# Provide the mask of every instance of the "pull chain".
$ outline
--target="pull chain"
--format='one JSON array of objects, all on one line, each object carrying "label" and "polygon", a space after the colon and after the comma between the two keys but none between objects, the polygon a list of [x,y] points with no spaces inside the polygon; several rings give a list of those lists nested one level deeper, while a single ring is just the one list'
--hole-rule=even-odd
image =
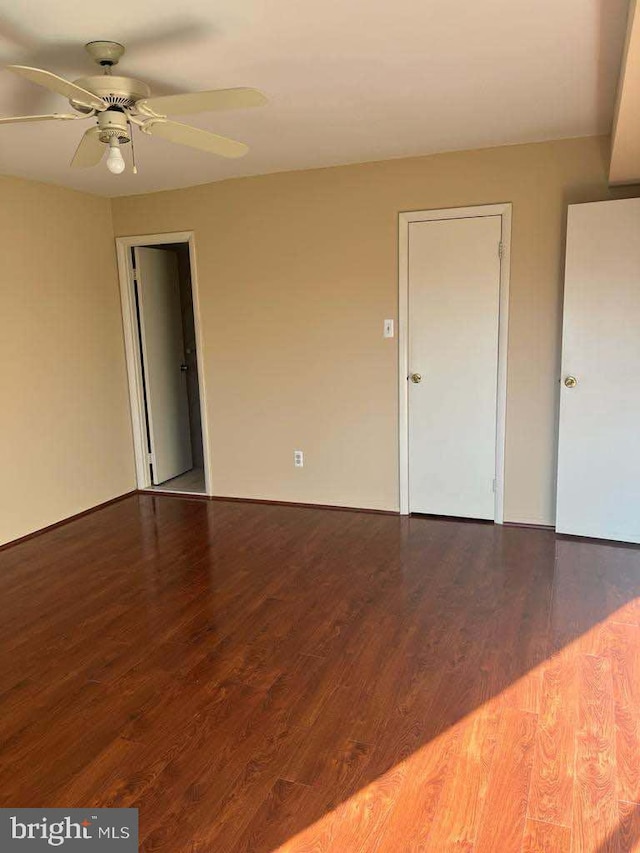
[{"label": "pull chain", "polygon": [[134,135],[133,126],[129,118],[128,121],[130,132],[131,149],[132,159],[132,173],[137,176],[137,169],[135,155],[134,139]]}]

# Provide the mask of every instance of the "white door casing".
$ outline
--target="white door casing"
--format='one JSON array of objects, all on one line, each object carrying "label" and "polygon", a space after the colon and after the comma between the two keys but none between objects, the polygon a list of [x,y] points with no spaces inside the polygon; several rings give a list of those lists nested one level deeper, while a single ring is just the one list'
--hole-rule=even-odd
[{"label": "white door casing", "polygon": [[[400,508],[402,513],[417,512],[503,521],[503,487],[510,224],[510,204],[400,214],[400,315],[399,319],[400,445]],[[415,385],[409,377],[416,372],[423,377]]]},{"label": "white door casing", "polygon": [[177,258],[173,252],[137,246],[134,250],[139,311],[142,355],[153,471],[153,483],[157,485],[183,473],[192,467],[192,457],[186,375],[180,367],[185,363]]},{"label": "white door casing", "polygon": [[561,533],[640,543],[640,198],[574,205],[569,206],[564,301],[556,528]]}]

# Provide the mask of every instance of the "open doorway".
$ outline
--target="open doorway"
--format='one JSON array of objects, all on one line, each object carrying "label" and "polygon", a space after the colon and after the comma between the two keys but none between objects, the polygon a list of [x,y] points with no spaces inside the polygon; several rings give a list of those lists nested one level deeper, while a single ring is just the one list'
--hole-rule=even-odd
[{"label": "open doorway", "polygon": [[187,494],[210,494],[203,381],[202,376],[193,237],[187,233],[117,239],[123,311],[138,484],[138,489]]}]

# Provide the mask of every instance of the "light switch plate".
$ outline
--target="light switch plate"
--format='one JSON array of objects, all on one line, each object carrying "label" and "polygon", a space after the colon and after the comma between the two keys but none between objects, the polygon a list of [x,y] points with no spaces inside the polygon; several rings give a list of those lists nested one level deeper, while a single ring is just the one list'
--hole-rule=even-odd
[{"label": "light switch plate", "polygon": [[383,329],[383,338],[394,338],[394,319],[385,319]]}]

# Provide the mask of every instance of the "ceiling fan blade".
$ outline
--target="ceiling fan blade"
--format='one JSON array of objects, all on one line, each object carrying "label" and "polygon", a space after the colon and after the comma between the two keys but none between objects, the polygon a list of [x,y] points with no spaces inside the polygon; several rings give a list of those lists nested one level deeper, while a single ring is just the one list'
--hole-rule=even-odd
[{"label": "ceiling fan blade", "polygon": [[107,109],[107,103],[91,92],[51,72],[41,69],[18,65],[7,65],[8,69],[31,81],[63,96],[100,111]]},{"label": "ceiling fan blade", "polygon": [[36,115],[22,116],[6,117],[0,118],[0,124],[4,124],[26,122],[32,122],[52,120],[76,120],[84,117],[82,116],[70,114],[46,114],[44,115]]},{"label": "ceiling fan blade", "polygon": [[101,160],[107,147],[99,138],[100,129],[97,127],[91,127],[86,131],[82,137],[71,162],[71,166],[83,168],[97,165]]},{"label": "ceiling fan blade", "polygon": [[151,112],[157,115],[169,115],[192,114],[201,112],[239,108],[257,107],[267,103],[267,98],[257,89],[239,87],[236,88],[170,95],[149,98],[138,102],[136,106],[143,113]]},{"label": "ceiling fan blade", "polygon": [[247,145],[189,125],[171,121],[150,121],[144,127],[145,132],[161,137],[175,143],[192,147],[207,152],[230,158],[237,158],[245,155],[249,149]]}]

